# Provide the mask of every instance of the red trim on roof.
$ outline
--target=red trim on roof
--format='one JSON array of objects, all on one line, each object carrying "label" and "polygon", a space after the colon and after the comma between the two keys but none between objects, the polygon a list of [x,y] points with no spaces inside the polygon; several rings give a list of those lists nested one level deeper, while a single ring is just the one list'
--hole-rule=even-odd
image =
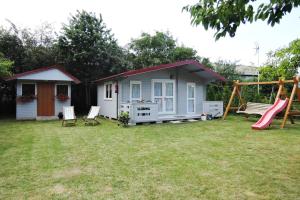
[{"label": "red trim on roof", "polygon": [[33,74],[49,70],[54,69],[56,69],[60,71],[73,80],[74,83],[79,84],[80,82],[81,81],[66,71],[63,67],[58,65],[56,65],[52,66],[42,67],[32,70],[21,73],[16,74],[13,76],[6,79],[4,80],[8,81],[18,79],[20,77]]},{"label": "red trim on roof", "polygon": [[197,61],[193,60],[186,60],[184,61],[179,61],[174,63],[164,64],[156,66],[149,67],[135,70],[132,70],[117,74],[99,79],[94,81],[94,82],[98,82],[112,80],[118,78],[124,78],[126,77],[144,73],[166,69],[173,68],[190,64],[192,64],[202,69],[216,78],[220,80],[225,82],[226,80],[224,77],[205,66]]}]

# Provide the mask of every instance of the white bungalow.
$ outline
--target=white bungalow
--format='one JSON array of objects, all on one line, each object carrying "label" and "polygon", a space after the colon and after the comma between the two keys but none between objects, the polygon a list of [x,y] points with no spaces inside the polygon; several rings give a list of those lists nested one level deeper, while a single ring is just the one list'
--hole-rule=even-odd
[{"label": "white bungalow", "polygon": [[67,72],[60,66],[53,66],[49,67],[42,67],[34,70],[21,73],[14,75],[6,80],[16,80],[16,119],[20,120],[27,119],[54,119],[58,118],[58,114],[62,111],[63,106],[69,106],[71,103],[71,83],[73,82],[77,84],[81,82],[76,78]]},{"label": "white bungalow", "polygon": [[223,102],[210,102],[206,101],[206,88],[207,84],[213,81],[225,81],[225,78],[197,61],[191,60],[187,60],[178,62],[129,71],[100,79],[95,81],[98,85],[97,94],[97,98],[98,104],[101,108],[100,114],[110,118],[117,118],[120,113],[125,111],[130,112],[131,124],[154,121],[157,122],[180,119],[193,119],[200,118],[201,114],[206,113],[210,113],[215,116],[223,116]]}]

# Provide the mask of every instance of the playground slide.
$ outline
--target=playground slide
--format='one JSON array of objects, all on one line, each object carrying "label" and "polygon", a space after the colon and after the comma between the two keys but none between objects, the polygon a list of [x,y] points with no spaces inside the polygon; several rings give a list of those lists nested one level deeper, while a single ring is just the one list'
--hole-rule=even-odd
[{"label": "playground slide", "polygon": [[252,125],[252,129],[254,129],[261,130],[267,128],[272,122],[275,116],[280,112],[287,106],[288,102],[288,98],[284,99],[286,100],[281,100],[279,97],[272,106],[266,110],[266,111],[262,116],[256,123]]}]

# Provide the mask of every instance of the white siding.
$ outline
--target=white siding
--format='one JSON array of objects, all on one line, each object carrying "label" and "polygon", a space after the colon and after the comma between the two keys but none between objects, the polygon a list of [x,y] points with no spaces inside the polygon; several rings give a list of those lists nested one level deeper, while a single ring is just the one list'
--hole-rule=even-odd
[{"label": "white siding", "polygon": [[115,87],[116,83],[113,83],[112,88],[112,99],[109,100],[105,99],[104,98],[104,92],[105,94],[104,87],[104,83],[102,83],[98,85],[97,90],[97,105],[101,107],[100,111],[100,115],[102,115],[111,118],[117,118],[117,93],[115,93]]},{"label": "white siding", "polygon": [[[20,120],[31,119],[36,119],[37,117],[37,100],[33,100],[32,102],[24,103],[17,103],[16,106],[16,119]],[[66,101],[62,102],[60,101],[55,97],[54,106],[55,111],[55,115],[53,116],[57,117],[58,113],[61,112],[62,112],[63,106],[70,106],[71,104],[71,99],[69,99]],[[21,84],[24,83],[36,83],[32,81],[20,81],[20,79],[17,83],[16,88],[17,92],[17,96],[21,96],[22,95]],[[71,83],[69,82],[57,82],[54,84],[55,90],[55,95],[56,97],[56,84],[67,84],[68,86],[68,96],[71,97]],[[36,86],[36,92],[37,90],[37,84]]]},{"label": "white siding", "polygon": [[[36,119],[37,113],[37,100],[33,100],[32,102],[24,103],[16,103],[16,119],[20,120],[25,119]],[[17,96],[23,95],[22,94],[22,89],[21,82],[18,81],[17,84],[16,88],[16,92]],[[29,83],[35,83],[33,82],[26,82]]]},{"label": "white siding", "polygon": [[42,80],[63,81],[72,81],[72,79],[60,71],[61,70],[55,69],[51,69],[49,70],[40,72],[23,76],[18,78],[18,80]]},{"label": "white siding", "polygon": [[194,82],[196,85],[196,114],[202,114],[203,110],[203,103],[206,99],[206,84],[203,78],[188,72],[184,69],[178,69],[178,71],[175,69],[168,69],[166,70],[156,71],[128,77],[128,78],[121,81],[120,87],[122,91],[119,98],[122,103],[128,103],[130,100],[130,80],[138,81],[142,81],[142,99],[146,101],[150,101],[152,100],[151,96],[151,92],[152,88],[151,81],[153,79],[169,79],[171,78],[176,80],[176,112],[177,115],[187,115],[187,82]]},{"label": "white siding", "polygon": [[58,116],[59,112],[63,112],[63,106],[69,106],[71,105],[71,84],[68,82],[57,82],[55,85],[55,96],[57,95],[56,86],[56,85],[60,84],[64,84],[68,85],[68,95],[70,98],[67,100],[63,102],[58,100],[59,99],[55,98],[55,116]]}]

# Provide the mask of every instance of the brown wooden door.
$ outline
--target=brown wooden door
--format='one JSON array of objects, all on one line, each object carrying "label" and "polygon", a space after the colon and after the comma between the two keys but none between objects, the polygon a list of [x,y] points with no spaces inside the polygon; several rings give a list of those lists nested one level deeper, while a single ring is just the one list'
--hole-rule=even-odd
[{"label": "brown wooden door", "polygon": [[38,83],[37,86],[37,115],[40,116],[54,116],[54,84],[52,83]]}]

